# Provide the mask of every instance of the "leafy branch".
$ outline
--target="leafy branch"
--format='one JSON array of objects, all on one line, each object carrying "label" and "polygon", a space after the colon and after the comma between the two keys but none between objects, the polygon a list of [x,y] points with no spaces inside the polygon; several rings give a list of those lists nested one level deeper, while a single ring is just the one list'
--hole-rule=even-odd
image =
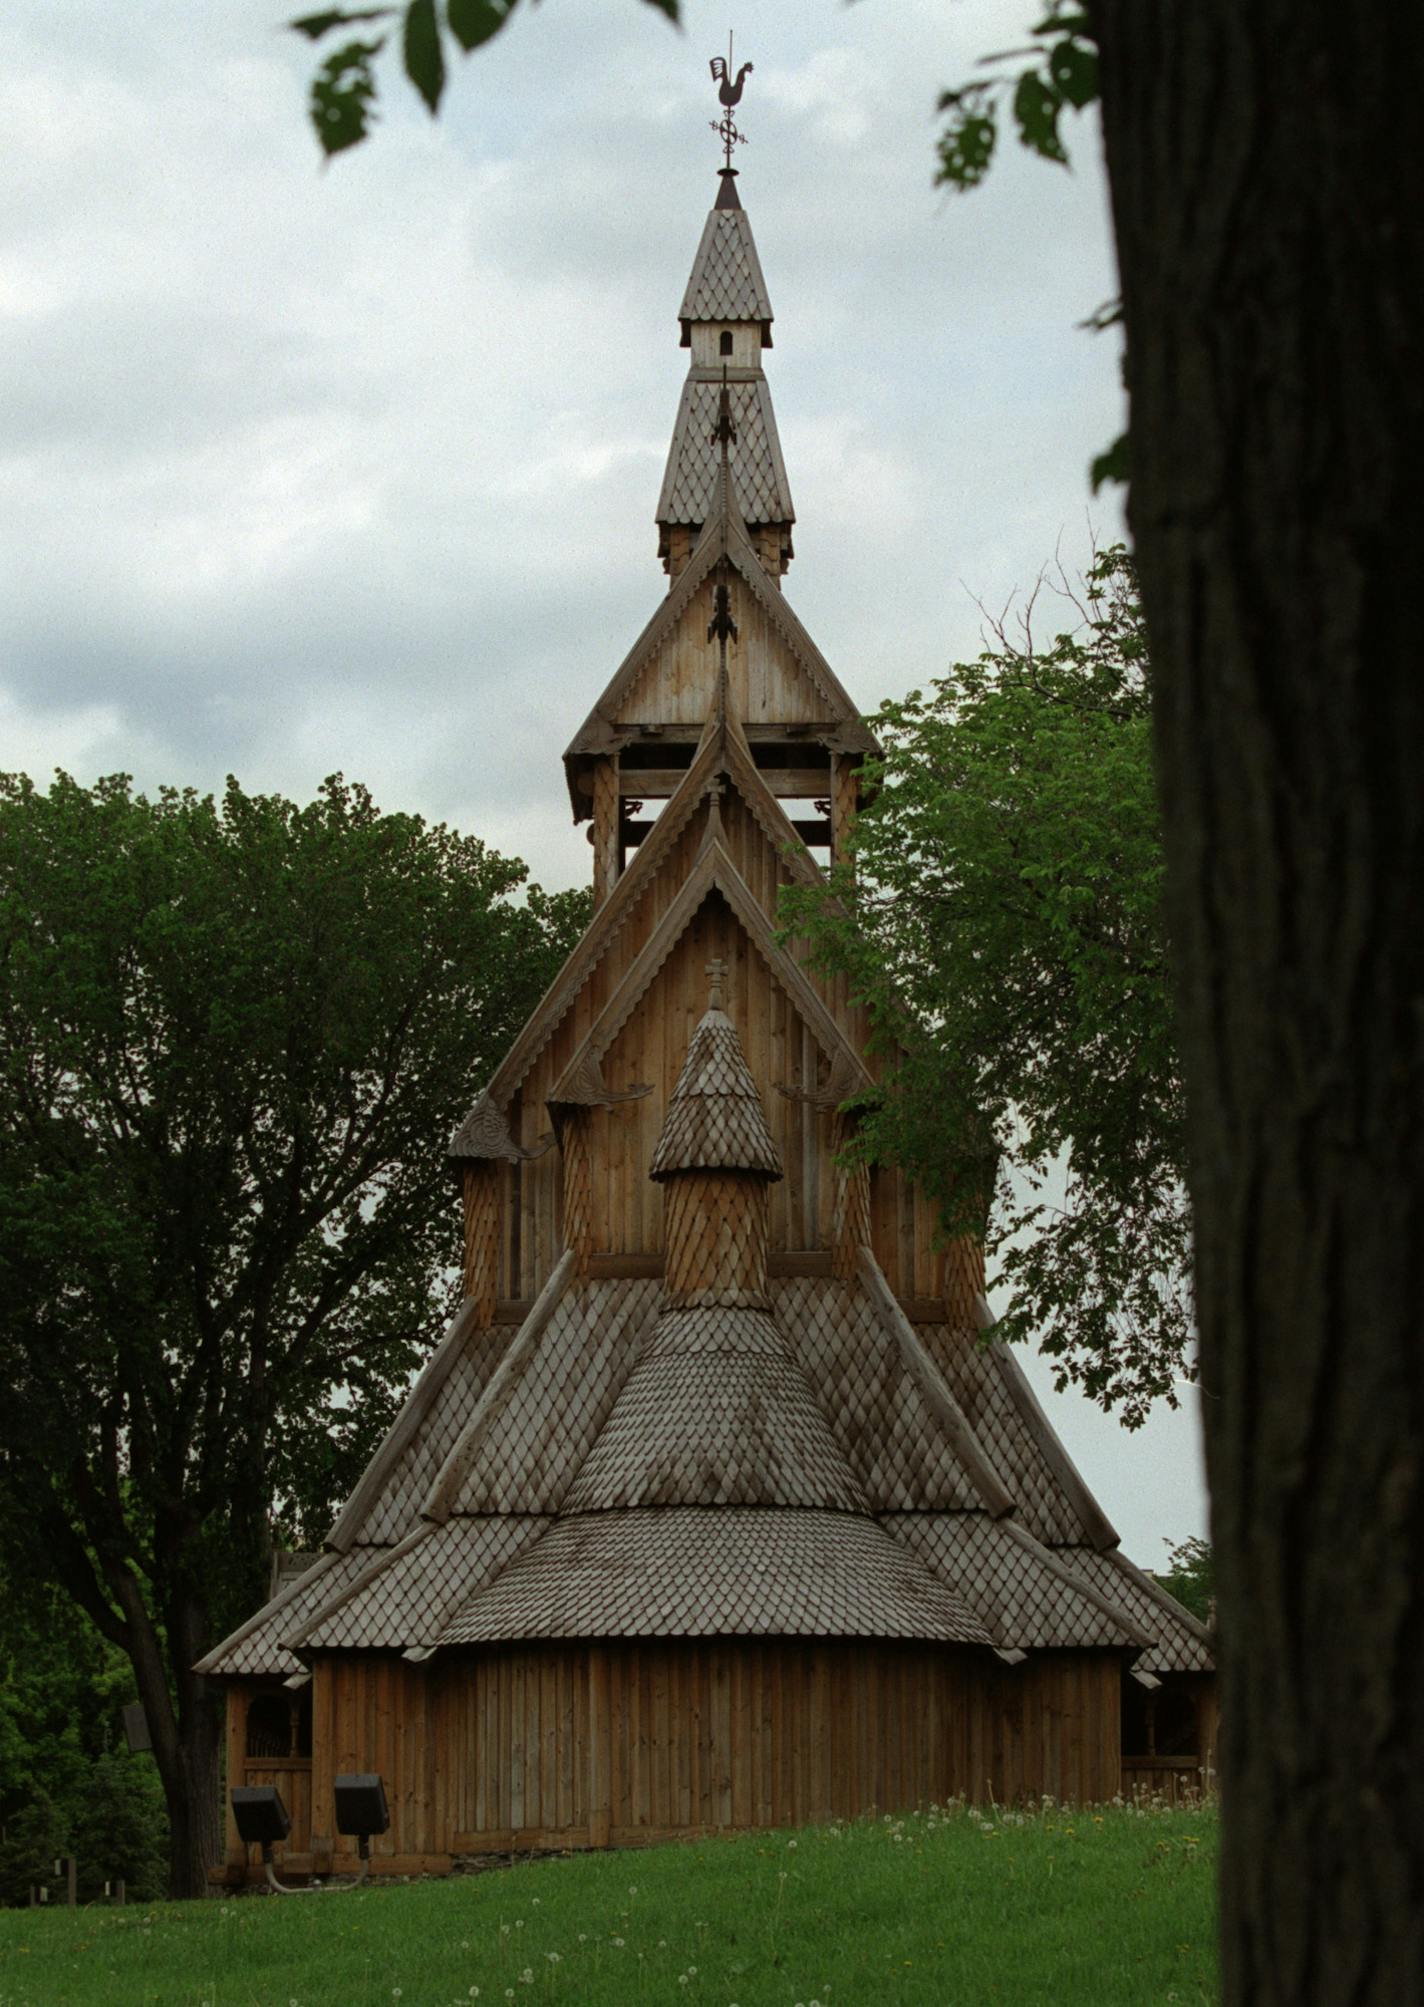
[{"label": "leafy branch", "polygon": [[[378,83],[376,65],[397,29],[404,72],[434,117],[439,109],[448,76],[447,47],[451,43],[466,56],[491,41],[510,23],[520,0],[407,0],[405,7],[385,6],[355,9],[329,8],[291,20],[287,26],[314,43],[324,43],[346,29],[367,31],[342,41],[325,55],[312,80],[309,102],[310,119],[324,153],[328,158],[364,142],[377,117]],[[677,26],[680,0],[644,0]]]},{"label": "leafy branch", "polygon": [[942,94],[938,108],[949,120],[938,144],[940,182],[966,193],[980,184],[989,171],[998,141],[1001,111],[1007,105],[1016,124],[1020,143],[1044,159],[1067,166],[1069,157],[1059,127],[1064,110],[1082,111],[1098,97],[1098,53],[1093,25],[1078,0],[1050,0],[1046,15],[1029,31],[1033,39],[1029,46],[983,57],[980,66],[994,73]]}]

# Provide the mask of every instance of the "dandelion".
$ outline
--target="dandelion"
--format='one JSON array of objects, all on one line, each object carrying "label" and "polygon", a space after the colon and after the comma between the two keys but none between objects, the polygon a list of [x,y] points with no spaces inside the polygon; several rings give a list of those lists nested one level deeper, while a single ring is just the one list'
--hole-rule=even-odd
[{"label": "dandelion", "polygon": [[514,1928],[517,1930],[524,1928],[524,1920],[521,1918],[515,1920]]},{"label": "dandelion", "polygon": [[625,1939],[621,1936],[615,1936],[610,1939],[611,1944],[618,1948],[623,1948],[625,1944]]},{"label": "dandelion", "polygon": [[628,1893],[632,1896],[636,1896],[638,1892],[636,1884],[629,1887]]},{"label": "dandelion", "polygon": [[787,1848],[789,1851],[793,1851],[797,1849],[798,1842],[793,1838],[787,1842]]},{"label": "dandelion", "polygon": [[578,1932],[578,1942],[582,1944],[587,1941],[587,1933],[583,1932]]},{"label": "dandelion", "polygon": [[550,1951],[545,1954],[546,1960],[550,1963],[555,1965],[561,1961],[561,1955],[556,1951]]},{"label": "dandelion", "polygon": [[532,1967],[527,1967],[520,1973],[520,1982],[526,1986],[534,1984],[534,1975]]}]

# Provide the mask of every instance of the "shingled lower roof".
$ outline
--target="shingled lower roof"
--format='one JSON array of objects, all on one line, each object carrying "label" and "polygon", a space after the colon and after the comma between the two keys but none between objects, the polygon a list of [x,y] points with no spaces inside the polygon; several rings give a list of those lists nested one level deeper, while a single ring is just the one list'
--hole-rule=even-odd
[{"label": "shingled lower roof", "polygon": [[686,1323],[697,1312],[666,1311],[564,1502],[567,1513],[619,1507],[700,1505],[824,1507],[863,1511],[866,1500],[799,1366],[769,1316],[754,1309],[716,1309],[717,1343],[702,1322]]},{"label": "shingled lower roof", "polygon": [[324,1604],[305,1625],[294,1626],[293,1637],[304,1649],[397,1648],[433,1642],[447,1615],[470,1598],[552,1523],[547,1516],[504,1514],[452,1520],[425,1528],[419,1537],[384,1557],[366,1578]]},{"label": "shingled lower roof", "polygon": [[868,1517],[818,1510],[688,1507],[591,1513],[560,1520],[445,1626],[439,1642],[445,1646],[503,1639],[614,1636],[785,1635],[919,1638],[991,1646],[996,1643],[970,1608]]},{"label": "shingled lower roof", "polygon": [[438,1516],[495,1513],[542,1513],[556,1511],[610,1413],[637,1351],[639,1338],[655,1316],[660,1286],[655,1279],[632,1279],[567,1289],[553,1310],[546,1327],[498,1395],[498,1413],[475,1414],[425,1505]]},{"label": "shingled lower roof", "polygon": [[195,1672],[220,1677],[286,1677],[303,1671],[300,1660],[281,1642],[291,1632],[295,1632],[332,1598],[357,1581],[384,1552],[382,1548],[356,1547],[346,1554],[327,1553],[308,1571],[265,1605],[196,1664]]},{"label": "shingled lower roof", "polygon": [[1138,1627],[1130,1613],[1083,1579],[1076,1580],[1063,1555],[1052,1555],[1011,1522],[994,1520],[982,1513],[882,1515],[881,1524],[949,1586],[966,1598],[1004,1646],[1020,1649],[1078,1647],[1143,1647],[1155,1637],[1152,1629]]},{"label": "shingled lower roof", "polygon": [[1130,1615],[1134,1623],[1154,1641],[1139,1662],[1142,1669],[1155,1674],[1208,1671],[1214,1668],[1210,1630],[1182,1606],[1169,1593],[1118,1551],[1102,1552],[1084,1549],[1060,1552],[1063,1562]]}]

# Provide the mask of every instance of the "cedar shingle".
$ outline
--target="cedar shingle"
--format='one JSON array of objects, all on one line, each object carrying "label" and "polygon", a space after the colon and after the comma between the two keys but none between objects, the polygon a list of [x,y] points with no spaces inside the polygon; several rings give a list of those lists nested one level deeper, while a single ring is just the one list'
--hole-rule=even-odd
[{"label": "cedar shingle", "polygon": [[442,1645],[522,1638],[741,1634],[918,1638],[987,1645],[993,1642],[975,1613],[872,1520],[860,1515],[791,1509],[673,1507],[622,1512],[596,1512],[560,1520],[445,1626]]},{"label": "cedar shingle", "polygon": [[[718,418],[721,381],[693,371],[683,385],[655,517],[664,525],[699,525],[711,519],[716,505],[721,451],[711,442]],[[768,385],[760,374],[728,384],[733,421],[738,437],[729,457],[736,505],[745,523],[793,523],[795,516]]]},{"label": "cedar shingle", "polygon": [[679,312],[681,320],[771,322],[773,315],[748,215],[740,209],[713,209],[708,215]]}]

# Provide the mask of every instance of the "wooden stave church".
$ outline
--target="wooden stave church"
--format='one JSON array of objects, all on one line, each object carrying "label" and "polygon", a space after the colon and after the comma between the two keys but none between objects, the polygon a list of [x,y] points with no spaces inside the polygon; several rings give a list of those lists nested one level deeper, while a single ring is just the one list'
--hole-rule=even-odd
[{"label": "wooden stave church", "polygon": [[[333,1833],[333,1776],[352,1769],[384,1775],[393,1825],[373,1849],[378,1872],[441,1871],[470,1853],[633,1843],[711,1829],[782,1825],[968,1798],[1101,1800],[1142,1787],[1175,1795],[1210,1772],[1217,1723],[1208,1632],[1126,1557],[1006,1346],[986,1346],[982,1249],[964,1238],[942,1245],[933,1206],[894,1165],[843,1167],[847,1101],[882,1072],[844,980],[812,972],[775,935],[778,889],[820,871],[809,850],[843,848],[873,738],[782,592],[795,520],[763,363],[773,317],[749,221],[725,168],[678,315],[690,360],[657,511],[667,593],[564,755],[575,821],[589,823],[596,907],[590,928],[450,1143],[465,1208],[465,1298],[321,1552],[197,1667],[227,1688],[227,1782],[276,1783],[292,1815],[288,1873],[342,1868],[352,1844]],[[251,1871],[229,1815],[225,1874]]]}]

